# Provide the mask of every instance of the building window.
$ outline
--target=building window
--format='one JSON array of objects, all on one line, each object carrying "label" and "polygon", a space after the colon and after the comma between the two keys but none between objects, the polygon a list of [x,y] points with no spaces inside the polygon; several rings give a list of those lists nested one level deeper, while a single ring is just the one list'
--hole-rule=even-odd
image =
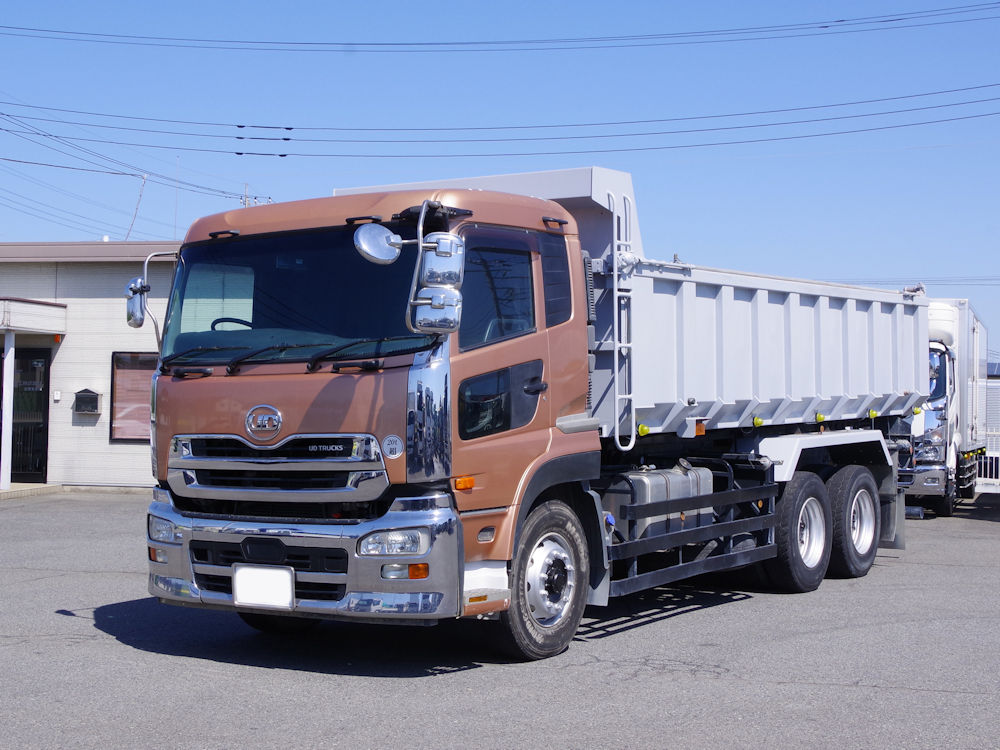
[{"label": "building window", "polygon": [[111,430],[110,438],[113,441],[150,441],[150,401],[151,379],[156,367],[158,355],[154,353],[125,353],[117,352],[112,354]]}]

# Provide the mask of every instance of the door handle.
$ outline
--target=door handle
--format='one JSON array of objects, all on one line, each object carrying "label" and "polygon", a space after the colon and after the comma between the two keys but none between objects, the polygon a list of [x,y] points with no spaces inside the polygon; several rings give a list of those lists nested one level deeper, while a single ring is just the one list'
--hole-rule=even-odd
[{"label": "door handle", "polygon": [[547,390],[549,384],[536,377],[526,382],[523,386],[523,393],[530,395],[537,395]]}]

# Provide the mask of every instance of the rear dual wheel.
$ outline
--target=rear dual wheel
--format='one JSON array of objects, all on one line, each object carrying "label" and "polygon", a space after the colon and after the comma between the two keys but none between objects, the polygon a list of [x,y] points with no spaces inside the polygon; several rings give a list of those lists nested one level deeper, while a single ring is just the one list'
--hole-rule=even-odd
[{"label": "rear dual wheel", "polygon": [[840,469],[827,481],[827,488],[831,504],[833,524],[833,544],[829,572],[842,577],[861,577],[867,574],[874,562],[880,536],[881,516],[878,489],[871,471],[862,466],[850,465]]},{"label": "rear dual wheel", "polygon": [[815,590],[825,577],[831,556],[832,522],[830,503],[826,487],[817,474],[799,471],[795,473],[790,481],[785,484],[776,508],[775,540],[778,556],[765,562],[765,570],[770,581],[781,590],[798,593]]}]

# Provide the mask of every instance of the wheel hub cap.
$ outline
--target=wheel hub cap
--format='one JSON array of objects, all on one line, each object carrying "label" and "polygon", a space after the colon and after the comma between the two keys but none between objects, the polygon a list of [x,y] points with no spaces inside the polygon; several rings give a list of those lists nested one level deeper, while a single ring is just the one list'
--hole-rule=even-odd
[{"label": "wheel hub cap", "polygon": [[567,543],[558,535],[552,534],[541,539],[531,553],[528,562],[524,584],[526,601],[531,615],[538,624],[548,627],[554,626],[562,619],[572,598],[576,583],[576,569]]}]

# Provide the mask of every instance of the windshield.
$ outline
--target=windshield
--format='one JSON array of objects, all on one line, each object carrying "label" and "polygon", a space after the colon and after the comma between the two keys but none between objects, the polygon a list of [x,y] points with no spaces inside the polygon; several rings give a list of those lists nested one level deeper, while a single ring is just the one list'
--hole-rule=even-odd
[{"label": "windshield", "polygon": [[[181,250],[164,331],[162,357],[165,364],[300,361],[308,362],[323,352],[332,359],[379,357],[425,349],[435,341],[433,336],[409,332],[404,317],[414,266],[404,258],[389,266],[372,264],[361,257],[354,247],[352,226],[198,243]],[[388,225],[391,230],[406,237],[415,234],[411,225]]]},{"label": "windshield", "polygon": [[929,373],[930,382],[929,384],[930,392],[929,401],[935,401],[945,397],[947,392],[947,364],[948,358],[945,352],[931,349],[929,357]]}]

